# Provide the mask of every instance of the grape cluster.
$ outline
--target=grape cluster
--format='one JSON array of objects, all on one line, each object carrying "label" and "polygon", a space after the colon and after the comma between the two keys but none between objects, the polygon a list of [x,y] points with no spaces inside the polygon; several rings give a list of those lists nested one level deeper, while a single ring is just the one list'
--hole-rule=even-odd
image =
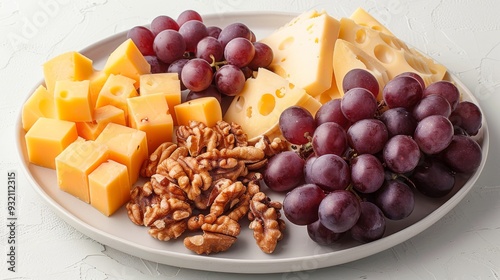
[{"label": "grape cluster", "polygon": [[273,50],[267,45],[256,41],[255,34],[245,24],[237,22],[222,28],[215,26],[206,26],[200,14],[193,10],[186,10],[179,15],[177,20],[165,15],[158,16],[151,21],[150,28],[142,26],[136,26],[128,31],[127,38],[132,39],[151,66],[152,73],[166,72],[179,74],[182,90],[188,89],[187,101],[193,99],[205,96],[214,96],[220,101],[222,96],[234,96],[241,92],[247,79],[260,67],[267,67],[273,60]]},{"label": "grape cluster", "polygon": [[[421,77],[414,73],[402,73],[388,82],[381,91],[376,80],[370,72],[362,69],[354,69],[347,73],[343,81],[345,95],[322,105],[314,116],[301,106],[294,106],[284,109],[278,122],[283,136],[296,150],[280,153],[271,158],[264,173],[264,181],[270,189],[286,193],[283,203],[284,214],[291,223],[306,226],[310,238],[320,244],[330,244],[338,240],[347,233],[358,242],[368,242],[381,238],[384,234],[387,219],[400,220],[410,216],[415,206],[415,190],[429,197],[443,197],[452,191],[458,173],[468,176],[479,167],[482,157],[481,146],[471,137],[477,134],[482,124],[481,110],[472,102],[460,100],[459,90],[452,82],[438,81],[426,87]],[[381,102],[376,101],[380,91],[383,96]]]}]

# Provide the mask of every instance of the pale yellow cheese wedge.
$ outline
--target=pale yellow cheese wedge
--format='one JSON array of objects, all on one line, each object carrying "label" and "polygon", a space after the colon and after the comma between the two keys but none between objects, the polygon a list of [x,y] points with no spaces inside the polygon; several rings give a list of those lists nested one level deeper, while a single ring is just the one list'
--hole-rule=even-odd
[{"label": "pale yellow cheese wedge", "polygon": [[90,199],[90,204],[106,216],[110,216],[118,210],[122,206],[130,200],[130,192],[131,186],[126,166],[117,162],[109,160],[102,163],[94,170],[88,176]]},{"label": "pale yellow cheese wedge", "polygon": [[29,161],[34,164],[44,167],[55,169],[55,158],[67,147],[78,138],[78,136],[75,123],[62,120],[40,117],[25,135],[26,147]]},{"label": "pale yellow cheese wedge", "polygon": [[272,139],[281,135],[278,124],[281,113],[287,108],[294,105],[302,106],[306,109],[314,116],[321,105],[321,103],[301,88],[278,75],[264,68],[260,68],[256,78],[249,78],[246,82],[244,87],[241,93],[235,96],[224,117],[225,122],[234,122],[239,124],[248,137],[249,141],[255,140],[262,135],[266,135]]},{"label": "pale yellow cheese wedge", "polygon": [[352,20],[348,18],[342,18],[340,21],[340,26],[339,38],[349,42],[365,52],[369,55],[377,60],[386,69],[389,79],[393,79],[396,76],[404,72],[413,72],[419,74],[423,79],[427,86],[436,81],[442,80],[446,72],[446,68],[440,64],[430,63],[420,54],[416,54],[402,41],[395,37],[361,25],[357,24]]},{"label": "pale yellow cheese wedge", "polygon": [[370,14],[367,11],[360,7],[359,7],[351,14],[350,19],[351,19],[358,24],[362,26],[365,26],[371,29],[393,36],[395,36],[391,31]]},{"label": "pale yellow cheese wedge", "polygon": [[132,184],[136,182],[139,176],[141,166],[148,157],[148,152],[146,134],[145,132],[125,126],[113,123],[109,123],[96,139],[95,142],[106,145],[109,150],[109,159],[116,161],[126,166],[129,174],[129,180]]},{"label": "pale yellow cheese wedge", "polygon": [[145,132],[147,139],[148,151],[153,151],[164,142],[171,142],[173,138],[174,126],[172,115],[170,114],[168,105],[164,94],[155,94],[143,95],[136,97],[127,99],[129,115],[129,126]]},{"label": "pale yellow cheese wedge", "polygon": [[87,203],[90,203],[90,197],[88,179],[88,175],[96,169],[101,164],[107,160],[109,155],[109,151],[106,145],[92,141],[75,141],[56,157],[56,168],[57,182],[60,189],[78,198]]},{"label": "pale yellow cheese wedge", "polygon": [[334,44],[338,34],[340,26],[338,21],[323,11],[321,12],[312,10],[302,14],[287,24],[260,41],[270,46],[273,50],[274,57],[269,69],[286,79],[298,87],[302,88],[309,94],[313,96],[317,96],[331,87],[332,69],[331,61],[333,54]]},{"label": "pale yellow cheese wedge", "polygon": [[353,44],[341,39],[336,40],[333,60],[333,64],[335,79],[340,96],[343,96],[343,80],[345,75],[353,69],[363,69],[369,72],[377,79],[379,86],[379,91],[377,94],[377,99],[382,101],[382,91],[385,85],[389,80],[388,74],[386,68],[380,64],[378,60],[372,57]]},{"label": "pale yellow cheese wedge", "polygon": [[32,94],[24,104],[22,108],[22,125],[24,130],[28,131],[32,126],[40,117],[51,118],[56,118],[54,99],[53,94],[49,93],[43,85],[40,85]]}]

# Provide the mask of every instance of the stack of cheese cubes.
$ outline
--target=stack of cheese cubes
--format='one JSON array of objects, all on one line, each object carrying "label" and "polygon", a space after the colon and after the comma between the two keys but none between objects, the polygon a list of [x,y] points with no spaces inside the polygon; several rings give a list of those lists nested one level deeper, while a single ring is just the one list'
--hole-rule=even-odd
[{"label": "stack of cheese cubes", "polygon": [[180,82],[177,73],[163,73],[151,74],[149,65],[132,40],[128,39],[115,49],[109,56],[102,71],[94,69],[92,60],[77,52],[68,52],[52,58],[43,65],[45,84],[38,87],[23,106],[22,113],[22,120],[29,162],[43,167],[55,169],[59,188],[93,206],[107,216],[111,215],[130,199],[130,187],[138,180],[141,166],[151,153],[163,142],[172,141],[175,125],[187,125],[190,120],[199,120],[211,126],[223,118],[219,103],[215,98],[209,97],[181,104]]}]

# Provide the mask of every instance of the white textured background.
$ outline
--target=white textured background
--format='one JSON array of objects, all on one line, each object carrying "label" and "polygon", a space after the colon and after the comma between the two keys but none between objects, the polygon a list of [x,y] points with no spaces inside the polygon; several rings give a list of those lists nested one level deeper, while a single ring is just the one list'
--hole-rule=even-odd
[{"label": "white textured background", "polygon": [[[73,2],[68,0],[0,0],[0,177],[0,249],[0,279],[236,279],[368,279],[500,279],[500,178],[498,174],[500,163],[500,114],[498,110],[500,98],[500,0],[473,0],[428,0],[406,1],[401,0],[281,1],[200,1],[150,1],[86,0]],[[359,6],[363,7],[382,22],[400,38],[428,54],[447,66],[450,71],[459,77],[478,99],[488,121],[490,134],[490,153],[487,164],[475,187],[463,201],[440,221],[419,235],[390,249],[364,259],[330,268],[293,273],[269,275],[238,275],[182,269],[139,259],[98,243],[80,233],[59,219],[36,194],[23,175],[14,144],[14,128],[21,105],[42,75],[40,65],[49,58],[64,51],[77,50],[135,25],[148,24],[156,15],[165,14],[175,17],[184,9],[195,9],[202,13],[225,13],[233,11],[273,11],[300,12],[313,8],[326,10],[335,17],[348,16]],[[6,172],[12,169],[18,172],[18,189],[19,223],[17,237],[18,245],[18,272],[12,274],[6,270],[7,231],[5,226]]]}]

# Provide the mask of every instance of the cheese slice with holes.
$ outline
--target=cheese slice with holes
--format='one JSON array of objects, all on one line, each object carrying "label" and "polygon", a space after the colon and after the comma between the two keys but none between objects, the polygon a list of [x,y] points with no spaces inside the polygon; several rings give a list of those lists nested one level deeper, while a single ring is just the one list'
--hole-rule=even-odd
[{"label": "cheese slice with holes", "polygon": [[286,79],[297,86],[306,90],[306,92],[313,96],[317,96],[330,88],[331,84],[332,72],[331,59],[333,55],[333,47],[339,31],[339,22],[330,16],[325,11],[320,12],[313,10],[302,14],[291,21],[261,41],[272,48],[274,57],[269,69]]},{"label": "cheese slice with holes", "polygon": [[390,79],[404,72],[414,72],[418,74],[424,79],[426,86],[436,81],[442,80],[446,72],[446,68],[440,64],[434,63],[429,59],[424,59],[423,54],[416,54],[414,50],[410,49],[404,42],[395,37],[364,26],[359,25],[349,18],[342,18],[340,21],[340,27],[339,38],[349,42],[365,52],[369,55],[377,60],[380,64],[384,66]]},{"label": "cheese slice with holes", "polygon": [[333,64],[335,79],[340,96],[343,96],[343,78],[351,69],[364,69],[370,72],[377,80],[379,84],[379,91],[377,97],[378,101],[382,100],[382,89],[389,80],[387,72],[384,66],[380,64],[377,60],[366,53],[351,43],[341,39],[337,39],[335,46],[333,60]]},{"label": "cheese slice with holes", "polygon": [[314,116],[321,104],[318,100],[306,93],[306,91],[278,75],[264,68],[259,68],[256,78],[249,78],[246,82],[244,87],[241,93],[235,96],[224,117],[225,122],[234,122],[240,125],[247,135],[250,142],[262,135],[266,135],[272,139],[281,135],[278,124],[280,115],[285,109],[291,106],[296,105],[304,107]]},{"label": "cheese slice with holes", "polygon": [[393,36],[395,35],[387,28],[383,25],[381,23],[365,10],[363,8],[359,7],[351,14],[350,18],[358,24],[384,33]]}]

